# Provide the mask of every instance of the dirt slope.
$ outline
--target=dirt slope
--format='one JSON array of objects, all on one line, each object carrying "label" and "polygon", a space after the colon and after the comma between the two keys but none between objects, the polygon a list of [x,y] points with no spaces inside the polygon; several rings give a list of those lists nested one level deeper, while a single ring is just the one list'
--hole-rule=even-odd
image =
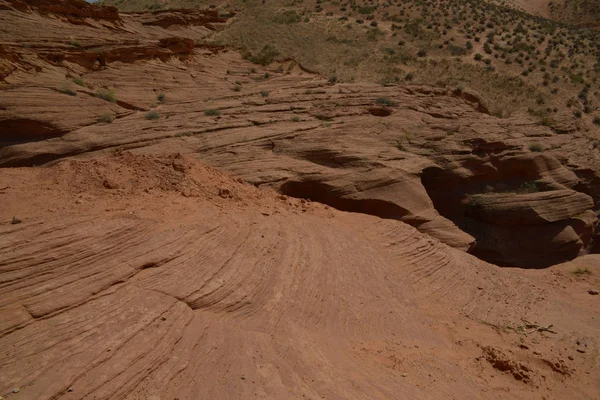
[{"label": "dirt slope", "polygon": [[[594,398],[598,391],[598,299],[585,291],[600,284],[600,257],[588,256],[569,264],[538,271],[500,269],[433,240],[401,222],[337,211],[322,205],[293,199],[243,184],[182,156],[144,157],[125,153],[87,161],[65,161],[46,169],[10,169],[0,174],[2,235],[2,321],[0,345],[4,351],[0,390],[7,398],[186,399],[211,398],[466,398]],[[551,327],[552,332],[528,332],[521,319]],[[23,220],[21,224],[10,225],[13,215]]]}]

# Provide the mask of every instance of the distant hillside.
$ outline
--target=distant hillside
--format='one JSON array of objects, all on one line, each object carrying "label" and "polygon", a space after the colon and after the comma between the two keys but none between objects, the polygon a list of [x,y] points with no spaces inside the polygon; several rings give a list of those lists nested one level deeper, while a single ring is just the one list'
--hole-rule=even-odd
[{"label": "distant hillside", "polygon": [[600,0],[552,0],[549,2],[550,16],[554,19],[581,27],[596,28],[596,29],[600,28]]},{"label": "distant hillside", "polygon": [[[597,130],[600,96],[597,87],[600,77],[600,33],[575,28],[520,11],[517,3],[491,3],[474,0],[412,0],[387,2],[298,0],[251,0],[230,2],[181,0],[104,0],[104,4],[116,6],[125,11],[144,10],[154,11],[184,7],[211,7],[224,14],[234,11],[236,15],[226,27],[205,39],[208,43],[235,47],[254,63],[267,64],[275,60],[294,59],[305,69],[318,73],[334,82],[374,82],[386,85],[402,84],[406,82],[433,84],[458,91],[473,90],[484,99],[491,113],[498,116],[528,113],[539,118],[540,122],[562,132],[584,128]],[[536,2],[527,2],[532,8]]]}]

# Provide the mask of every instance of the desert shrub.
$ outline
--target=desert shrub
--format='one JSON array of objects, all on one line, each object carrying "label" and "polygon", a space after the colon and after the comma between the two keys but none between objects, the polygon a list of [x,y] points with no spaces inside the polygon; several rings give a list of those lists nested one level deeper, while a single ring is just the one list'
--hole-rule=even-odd
[{"label": "desert shrub", "polygon": [[71,81],[76,84],[80,86],[85,87],[85,83],[83,79],[79,78],[75,78]]},{"label": "desert shrub", "polygon": [[297,116],[295,116],[291,118],[290,121],[295,122],[299,122],[300,120],[301,119]]},{"label": "desert shrub", "polygon": [[337,76],[335,75],[333,75],[329,77],[328,82],[333,84],[337,82]]},{"label": "desert shrub", "polygon": [[570,74],[570,79],[572,83],[577,84],[582,84],[584,83],[584,79],[582,75],[580,74]]},{"label": "desert shrub", "polygon": [[529,144],[528,149],[532,152],[542,152],[543,150],[543,146],[539,143],[536,142]]},{"label": "desert shrub", "polygon": [[362,6],[364,7],[359,7],[358,11],[359,13],[364,15],[371,14],[375,11],[376,8],[371,6]]},{"label": "desert shrub", "polygon": [[269,92],[265,90],[262,90],[258,93],[263,97],[267,97],[269,96]]},{"label": "desert shrub", "polygon": [[221,114],[220,110],[214,109],[206,109],[204,112],[205,115],[208,116],[217,116],[221,115]]},{"label": "desert shrub", "polygon": [[383,97],[380,97],[376,99],[376,104],[390,106],[392,106],[396,104],[395,102],[387,98]]},{"label": "desert shrub", "polygon": [[408,81],[412,81],[414,78],[414,74],[410,72],[405,75],[405,80]]},{"label": "desert shrub", "polygon": [[417,54],[418,57],[426,57],[427,55],[427,51],[424,49],[420,49]]},{"label": "desert shrub", "polygon": [[66,94],[70,96],[76,96],[77,94],[76,92],[71,89],[67,87],[64,87],[59,90],[59,91],[64,94]]},{"label": "desert shrub", "polygon": [[483,58],[483,56],[481,54],[477,53],[474,55],[474,59],[477,61],[481,61]]},{"label": "desert shrub", "polygon": [[145,116],[146,119],[149,120],[156,120],[160,119],[160,115],[158,112],[154,111],[149,111]]},{"label": "desert shrub", "polygon": [[115,90],[113,89],[103,89],[99,91],[96,94],[97,97],[110,102],[114,102],[116,101],[116,97]]},{"label": "desert shrub", "polygon": [[466,55],[468,51],[467,49],[463,47],[450,44],[448,47],[448,49],[451,55],[454,56],[459,56]]},{"label": "desert shrub", "polygon": [[590,275],[593,273],[587,268],[581,268],[579,267],[572,271],[572,274],[578,276]]},{"label": "desert shrub", "polygon": [[582,111],[580,110],[575,110],[574,109],[573,114],[576,118],[581,118],[582,116]]},{"label": "desert shrub", "polygon": [[111,123],[113,122],[115,118],[113,114],[109,113],[102,113],[98,118],[98,122],[103,123]]},{"label": "desert shrub", "polygon": [[162,103],[166,102],[166,97],[164,93],[160,93],[157,97],[157,100]]},{"label": "desert shrub", "polygon": [[279,53],[275,48],[270,45],[265,45],[258,53],[254,54],[247,52],[244,54],[244,58],[251,62],[255,64],[263,65],[265,66],[271,64],[274,60],[279,54]]},{"label": "desert shrub", "polygon": [[518,194],[536,193],[541,191],[541,190],[539,186],[536,182],[524,182],[514,191]]},{"label": "desert shrub", "polygon": [[280,14],[274,18],[274,22],[281,24],[292,24],[300,22],[301,18],[301,16],[297,14],[295,10],[287,10]]},{"label": "desert shrub", "polygon": [[596,125],[600,126],[600,116],[596,116],[593,120],[593,123]]}]

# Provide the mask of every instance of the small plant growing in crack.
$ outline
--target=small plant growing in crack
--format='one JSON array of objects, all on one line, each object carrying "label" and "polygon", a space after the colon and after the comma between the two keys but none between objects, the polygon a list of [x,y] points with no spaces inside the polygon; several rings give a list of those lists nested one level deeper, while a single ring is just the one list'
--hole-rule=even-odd
[{"label": "small plant growing in crack", "polygon": [[263,97],[267,97],[269,96],[269,92],[265,90],[262,90],[258,93]]},{"label": "small plant growing in crack", "polygon": [[385,97],[380,97],[376,99],[376,104],[380,105],[391,106],[395,105],[397,103]]},{"label": "small plant growing in crack", "polygon": [[75,91],[65,86],[59,90],[59,91],[64,94],[71,96],[76,96],[77,94]]},{"label": "small plant growing in crack", "polygon": [[204,112],[205,115],[208,116],[220,116],[221,114],[220,110],[214,109],[206,109]]},{"label": "small plant growing in crack", "polygon": [[544,150],[543,146],[539,143],[536,142],[534,143],[529,144],[528,149],[532,152],[541,152]]},{"label": "small plant growing in crack", "polygon": [[113,114],[109,113],[102,113],[98,118],[98,122],[103,123],[111,123],[113,122],[115,118]]},{"label": "small plant growing in crack", "polygon": [[116,97],[115,90],[113,89],[103,89],[99,91],[96,94],[97,97],[109,102],[116,102]]},{"label": "small plant growing in crack", "polygon": [[156,120],[160,119],[160,115],[158,112],[154,111],[149,111],[145,116],[146,119],[149,120]]},{"label": "small plant growing in crack", "polygon": [[592,275],[592,272],[587,268],[577,268],[571,272],[574,275],[580,277]]},{"label": "small plant growing in crack", "polygon": [[75,78],[71,81],[79,86],[85,87],[86,86],[84,80],[80,78]]},{"label": "small plant growing in crack", "polygon": [[165,103],[166,101],[166,97],[164,93],[160,93],[157,97],[157,100],[161,103]]}]

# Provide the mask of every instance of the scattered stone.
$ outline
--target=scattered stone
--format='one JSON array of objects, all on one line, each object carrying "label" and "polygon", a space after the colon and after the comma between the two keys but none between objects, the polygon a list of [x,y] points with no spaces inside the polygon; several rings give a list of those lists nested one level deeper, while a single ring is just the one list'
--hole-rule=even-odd
[{"label": "scattered stone", "polygon": [[261,214],[265,216],[270,216],[270,213],[268,212],[262,212]]},{"label": "scattered stone", "polygon": [[21,219],[15,216],[13,216],[13,220],[12,218],[11,224],[16,225],[14,224],[19,224],[23,221]]},{"label": "scattered stone", "polygon": [[569,360],[574,360],[574,357],[570,355],[568,357]]},{"label": "scattered stone", "polygon": [[13,388],[13,393],[15,393],[15,394],[20,392],[20,389],[19,388],[15,388],[14,390]]},{"label": "scattered stone", "polygon": [[67,392],[72,392],[73,391],[72,387],[69,387],[67,390]]},{"label": "scattered stone", "polygon": [[76,204],[81,204],[84,202],[80,199],[78,199],[77,201],[76,199]]},{"label": "scattered stone", "polygon": [[405,377],[409,376],[408,375],[407,373],[404,373],[400,376]]},{"label": "scattered stone", "polygon": [[585,353],[586,351],[586,349],[584,348],[579,348],[575,350],[580,353]]},{"label": "scattered stone", "polygon": [[114,181],[109,179],[105,179],[103,183],[103,186],[108,189],[118,189],[119,185],[115,182]]},{"label": "scattered stone", "polygon": [[594,289],[589,289],[588,292],[590,295],[598,295],[600,292],[598,290]]},{"label": "scattered stone", "polygon": [[174,159],[172,162],[172,166],[174,170],[183,173],[185,173],[186,170],[189,169],[189,165],[186,164],[184,160],[180,159]]},{"label": "scattered stone", "polygon": [[218,193],[220,197],[225,198],[232,198],[232,194],[230,190],[228,189],[219,189],[219,193]]}]

